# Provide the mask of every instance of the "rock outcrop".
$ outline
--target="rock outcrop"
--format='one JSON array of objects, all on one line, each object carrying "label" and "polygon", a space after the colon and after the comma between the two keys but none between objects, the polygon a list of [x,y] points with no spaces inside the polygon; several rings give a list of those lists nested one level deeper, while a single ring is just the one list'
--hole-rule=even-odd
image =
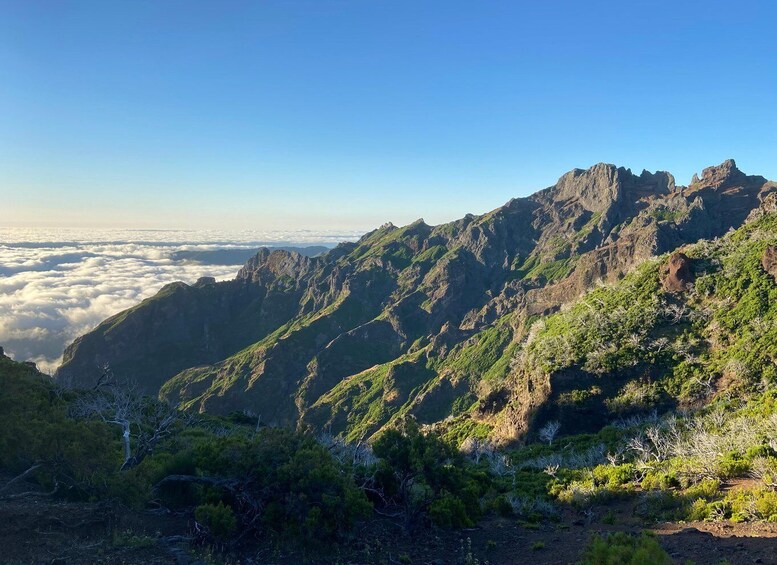
[{"label": "rock outcrop", "polygon": [[777,247],[770,245],[766,247],[761,260],[761,263],[764,270],[777,280]]},{"label": "rock outcrop", "polygon": [[671,255],[666,265],[662,274],[662,284],[664,289],[668,292],[676,293],[685,292],[693,282],[693,274],[691,268],[691,261],[685,254],[677,252]]}]

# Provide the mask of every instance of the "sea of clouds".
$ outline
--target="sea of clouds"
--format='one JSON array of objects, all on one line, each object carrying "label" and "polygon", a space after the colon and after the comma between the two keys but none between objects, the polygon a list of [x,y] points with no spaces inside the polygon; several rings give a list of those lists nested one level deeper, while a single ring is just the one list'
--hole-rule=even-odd
[{"label": "sea of clouds", "polygon": [[341,241],[356,239],[360,234],[310,231],[272,232],[107,230],[55,230],[0,228],[0,345],[13,359],[34,361],[41,370],[51,373],[58,367],[65,347],[77,337],[92,329],[104,319],[134,305],[157,292],[164,285],[174,281],[195,282],[200,276],[211,276],[221,281],[233,278],[242,264],[234,260],[242,254],[247,255],[262,246],[298,246],[321,245],[330,247]]}]

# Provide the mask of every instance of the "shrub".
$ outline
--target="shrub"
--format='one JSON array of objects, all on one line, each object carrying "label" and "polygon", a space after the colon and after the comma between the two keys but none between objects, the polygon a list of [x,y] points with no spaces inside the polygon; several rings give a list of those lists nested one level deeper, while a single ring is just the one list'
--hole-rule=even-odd
[{"label": "shrub", "polygon": [[634,478],[635,468],[633,464],[628,463],[619,465],[598,465],[593,470],[593,475],[595,484],[602,485],[613,488],[629,483]]},{"label": "shrub", "polygon": [[652,521],[681,518],[684,514],[683,510],[684,500],[670,491],[651,491],[643,494],[640,498],[635,508],[635,514],[646,520]]},{"label": "shrub", "polygon": [[195,510],[195,519],[201,524],[208,528],[209,533],[215,537],[221,539],[226,539],[236,530],[237,520],[231,507],[225,505],[219,501],[218,504],[205,504],[198,506]]},{"label": "shrub", "polygon": [[466,463],[461,453],[432,433],[422,434],[417,426],[411,424],[404,433],[397,430],[386,430],[373,444],[373,452],[379,459],[372,485],[395,504],[402,508],[406,528],[412,528],[417,519],[427,512],[437,524],[455,526],[472,524],[481,514],[480,498],[484,495],[489,479],[485,472]]},{"label": "shrub", "polygon": [[595,536],[584,553],[580,563],[584,565],[671,565],[672,561],[668,554],[662,549],[654,537],[644,533],[640,536],[631,536],[622,532],[618,532],[603,536]]},{"label": "shrub", "polygon": [[651,470],[646,473],[641,483],[642,490],[667,490],[679,487],[680,486],[680,482],[674,473],[661,471],[653,471]]},{"label": "shrub", "polygon": [[459,498],[447,493],[440,498],[431,503],[429,510],[429,514],[432,521],[435,525],[457,528],[464,527],[469,527],[475,524],[469,517],[464,504]]},{"label": "shrub", "polygon": [[730,491],[722,501],[730,511],[731,520],[737,522],[764,520],[771,522],[777,522],[777,492],[764,488],[761,487],[753,489],[737,489]]},{"label": "shrub", "polygon": [[49,490],[59,485],[57,494],[80,499],[104,496],[109,478],[121,465],[118,433],[104,422],[76,420],[68,415],[68,408],[78,393],[58,389],[51,379],[39,373],[31,367],[0,356],[0,469],[16,475],[35,465],[40,465],[30,477]]},{"label": "shrub", "polygon": [[720,491],[720,481],[716,479],[707,478],[692,486],[686,489],[684,494],[687,498],[694,499],[700,498],[709,500],[717,496]]},{"label": "shrub", "polygon": [[697,498],[691,505],[685,518],[690,521],[702,521],[707,520],[710,516],[711,510],[705,500],[701,498]]},{"label": "shrub", "polygon": [[736,452],[729,452],[718,464],[718,474],[723,478],[730,478],[742,476],[748,473],[750,469],[750,462],[745,458]]}]

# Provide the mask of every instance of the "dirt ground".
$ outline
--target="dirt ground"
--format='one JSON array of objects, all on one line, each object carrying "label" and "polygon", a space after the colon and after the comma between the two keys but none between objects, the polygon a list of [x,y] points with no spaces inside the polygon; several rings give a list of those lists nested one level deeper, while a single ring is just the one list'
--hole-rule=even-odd
[{"label": "dirt ground", "polygon": [[[561,522],[530,525],[504,518],[486,520],[476,528],[461,531],[425,530],[413,537],[406,536],[394,523],[375,519],[362,525],[347,542],[327,552],[320,547],[298,548],[275,543],[241,551],[241,555],[223,558],[204,555],[202,548],[188,548],[186,537],[192,526],[186,516],[133,511],[105,504],[55,502],[43,499],[21,499],[0,502],[0,563],[61,565],[76,564],[203,564],[208,563],[279,564],[386,564],[459,565],[468,555],[482,564],[574,564],[595,532],[624,531],[636,533],[644,529],[635,519],[628,504],[598,508],[584,515],[569,510]],[[727,562],[731,564],[777,563],[777,524],[669,523],[650,527],[676,563],[683,564],[690,560],[699,565]]]}]

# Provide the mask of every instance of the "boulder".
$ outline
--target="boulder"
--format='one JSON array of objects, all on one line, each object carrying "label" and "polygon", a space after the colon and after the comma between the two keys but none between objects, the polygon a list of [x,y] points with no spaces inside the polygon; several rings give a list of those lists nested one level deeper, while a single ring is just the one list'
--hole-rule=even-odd
[{"label": "boulder", "polygon": [[770,245],[765,250],[762,256],[761,262],[763,269],[777,281],[777,246]]},{"label": "boulder", "polygon": [[693,282],[693,274],[691,270],[691,261],[685,254],[678,252],[671,255],[667,264],[664,268],[662,274],[662,283],[663,287],[666,291],[675,293],[684,292]]}]

